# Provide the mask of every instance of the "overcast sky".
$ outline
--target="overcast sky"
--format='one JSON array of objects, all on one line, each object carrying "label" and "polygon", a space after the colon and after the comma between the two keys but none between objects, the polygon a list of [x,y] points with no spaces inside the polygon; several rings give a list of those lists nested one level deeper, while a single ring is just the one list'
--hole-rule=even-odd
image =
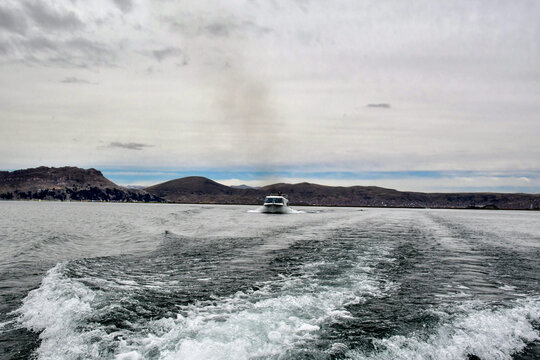
[{"label": "overcast sky", "polygon": [[265,184],[275,181],[304,181],[345,185],[377,185],[405,190],[479,190],[540,192],[540,1],[309,1],[214,1],[70,0],[40,1],[2,0],[0,8],[0,169],[9,170],[43,165],[94,167],[119,184],[150,184],[180,176],[201,174],[227,184]]}]

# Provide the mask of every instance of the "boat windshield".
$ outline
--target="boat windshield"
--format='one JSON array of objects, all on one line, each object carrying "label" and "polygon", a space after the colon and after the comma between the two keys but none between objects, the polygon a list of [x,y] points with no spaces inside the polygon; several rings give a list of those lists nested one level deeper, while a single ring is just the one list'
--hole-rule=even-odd
[{"label": "boat windshield", "polygon": [[273,198],[267,197],[265,200],[264,204],[273,204],[271,203],[278,204],[283,204],[283,198]]}]

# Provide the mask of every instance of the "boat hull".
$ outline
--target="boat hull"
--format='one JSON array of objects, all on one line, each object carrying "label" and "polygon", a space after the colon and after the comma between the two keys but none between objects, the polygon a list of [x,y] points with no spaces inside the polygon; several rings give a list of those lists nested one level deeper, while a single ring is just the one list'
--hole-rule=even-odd
[{"label": "boat hull", "polygon": [[262,213],[266,213],[279,214],[289,213],[289,209],[287,206],[281,205],[264,205],[261,210]]}]

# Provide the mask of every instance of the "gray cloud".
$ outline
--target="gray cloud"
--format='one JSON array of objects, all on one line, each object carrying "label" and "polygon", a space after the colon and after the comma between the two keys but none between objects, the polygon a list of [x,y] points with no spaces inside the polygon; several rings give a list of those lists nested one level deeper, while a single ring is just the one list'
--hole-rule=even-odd
[{"label": "gray cloud", "polygon": [[382,108],[387,109],[391,108],[391,104],[385,103],[371,103],[366,105],[368,106],[366,107],[375,108]]},{"label": "gray cloud", "polygon": [[37,36],[26,38],[11,38],[11,44],[2,45],[4,54],[12,60],[30,64],[36,64],[46,66],[55,66],[84,68],[104,66],[113,67],[117,55],[115,51],[103,43],[80,37],[77,37],[66,40],[58,40],[43,36]]},{"label": "gray cloud", "polygon": [[222,23],[218,22],[214,22],[214,23],[209,24],[203,28],[207,31],[207,32],[215,36],[220,37],[225,37],[229,36],[230,31],[235,29],[237,27],[235,26],[231,26],[231,24]]},{"label": "gray cloud", "polygon": [[65,46],[67,46],[69,54],[76,54],[78,53],[85,56],[89,56],[91,61],[95,63],[111,63],[115,55],[113,50],[109,47],[103,43],[98,42],[94,41],[81,37],[77,37],[69,40],[64,43]]},{"label": "gray cloud", "polygon": [[26,50],[43,51],[57,51],[58,47],[55,42],[54,42],[48,38],[41,36],[37,37],[27,38],[19,43],[28,49]]},{"label": "gray cloud", "polygon": [[267,34],[273,31],[271,28],[260,26],[249,20],[243,20],[233,16],[209,18],[196,16],[186,14],[178,17],[183,19],[180,22],[177,17],[166,16],[161,18],[162,21],[169,25],[170,28],[176,32],[179,31],[185,35],[190,37],[205,36],[220,38],[230,37],[234,35],[244,35],[248,34],[261,35]]},{"label": "gray cloud", "polygon": [[25,19],[22,14],[17,10],[10,9],[2,7],[0,7],[0,28],[16,33],[23,34],[26,32],[27,27],[27,23]]},{"label": "gray cloud", "polygon": [[24,8],[35,23],[39,25],[44,29],[49,30],[74,30],[82,28],[84,25],[80,19],[73,12],[69,11],[62,13],[45,5],[44,3],[40,2],[24,2]]},{"label": "gray cloud", "polygon": [[113,1],[118,8],[123,12],[126,13],[130,12],[133,8],[133,4],[132,0],[113,0]]},{"label": "gray cloud", "polygon": [[223,18],[217,19],[209,24],[203,27],[204,31],[206,33],[216,37],[227,37],[234,33],[251,33],[257,35],[263,35],[272,32],[271,28],[259,26],[251,21],[239,21],[231,16],[227,18]]},{"label": "gray cloud", "polygon": [[60,83],[80,84],[91,84],[91,82],[90,81],[71,76],[72,77],[67,77],[60,81]]},{"label": "gray cloud", "polygon": [[153,56],[160,62],[167,59],[167,58],[184,56],[183,55],[183,51],[179,48],[171,47],[152,51]]},{"label": "gray cloud", "polygon": [[115,142],[111,142],[108,147],[115,148],[121,148],[131,150],[143,150],[143,148],[148,147],[152,147],[152,145],[142,143],[128,142],[130,143]]},{"label": "gray cloud", "polygon": [[50,5],[46,2],[32,1],[21,1],[20,3],[10,6],[0,6],[0,30],[5,30],[4,35],[0,39],[0,61],[5,62],[21,63],[31,65],[86,68],[106,66],[112,67],[117,58],[118,52],[116,44],[111,44],[109,40],[92,35],[92,39],[84,37],[78,31],[88,26],[81,20],[85,18],[89,26],[91,22],[98,23],[99,18],[86,17],[82,15],[79,17],[74,10],[59,2]]},{"label": "gray cloud", "polygon": [[0,55],[5,55],[9,53],[11,49],[8,43],[4,42],[0,42]]}]

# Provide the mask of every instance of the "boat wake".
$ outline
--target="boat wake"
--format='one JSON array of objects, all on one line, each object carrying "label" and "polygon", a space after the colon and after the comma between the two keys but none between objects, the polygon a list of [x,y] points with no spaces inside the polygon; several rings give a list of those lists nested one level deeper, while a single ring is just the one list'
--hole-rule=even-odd
[{"label": "boat wake", "polygon": [[[16,338],[19,352],[9,358],[21,358],[20,351],[35,359],[283,359],[417,360],[472,359],[525,360],[538,359],[540,348],[540,307],[537,248],[531,251],[530,231],[537,240],[539,231],[526,227],[527,233],[503,232],[500,237],[514,237],[515,250],[502,246],[498,240],[484,241],[476,229],[487,229],[494,220],[476,212],[372,209],[368,211],[326,208],[321,211],[303,208],[309,215],[269,218],[245,213],[246,207],[200,207],[191,205],[147,210],[148,225],[125,229],[126,237],[120,237],[114,227],[108,236],[100,233],[95,243],[123,248],[131,243],[130,252],[103,256],[101,251],[81,258],[59,262],[9,310],[11,318],[0,319],[0,341]],[[529,214],[510,214],[521,219],[536,220]],[[135,243],[146,237],[148,244],[142,246]],[[249,213],[262,213],[261,207]]]},{"label": "boat wake", "polygon": [[[386,297],[390,288],[366,270],[369,260],[360,258],[359,263],[348,271],[338,284],[328,284],[315,276],[334,264],[324,262],[309,264],[303,267],[301,276],[283,276],[278,280],[260,284],[257,289],[237,292],[233,296],[178,306],[176,317],[164,317],[157,319],[134,318],[120,328],[95,322],[101,312],[125,311],[107,300],[107,293],[93,289],[68,276],[65,264],[60,264],[50,270],[39,288],[29,294],[18,311],[20,324],[29,330],[40,333],[41,344],[35,355],[40,359],[77,359],[82,357],[90,359],[112,358],[117,359],[209,359],[296,358],[304,351],[299,349],[317,342],[322,330],[332,324],[346,323],[353,320],[353,315],[347,310],[350,305],[361,304],[368,297]],[[310,355],[333,355],[352,360],[428,359],[510,359],[531,343],[540,339],[537,325],[540,318],[539,298],[531,297],[514,302],[510,307],[490,309],[480,302],[467,302],[450,309],[434,309],[441,322],[433,329],[372,340],[373,348],[366,351],[338,342],[332,343],[325,349],[314,350]],[[117,280],[116,286],[125,290],[137,284]]]},{"label": "boat wake", "polygon": [[412,334],[408,336],[398,335],[387,338],[374,340],[374,344],[378,351],[374,353],[367,353],[359,351],[348,351],[347,358],[357,360],[423,359],[437,360],[450,359],[512,359],[514,354],[522,352],[530,343],[540,340],[540,333],[536,327],[540,318],[540,299],[532,297],[514,302],[514,307],[494,309],[485,308],[485,304],[470,302],[457,307],[457,315],[453,315],[443,312],[437,312],[444,318],[449,318],[436,328],[430,334],[424,333]]},{"label": "boat wake", "polygon": [[[297,210],[288,207],[281,209],[281,212],[270,213],[273,214],[302,214],[306,213],[305,211]],[[266,213],[268,214],[270,212],[265,211],[265,207],[263,206],[260,207],[252,210],[248,210],[248,213]]]}]

